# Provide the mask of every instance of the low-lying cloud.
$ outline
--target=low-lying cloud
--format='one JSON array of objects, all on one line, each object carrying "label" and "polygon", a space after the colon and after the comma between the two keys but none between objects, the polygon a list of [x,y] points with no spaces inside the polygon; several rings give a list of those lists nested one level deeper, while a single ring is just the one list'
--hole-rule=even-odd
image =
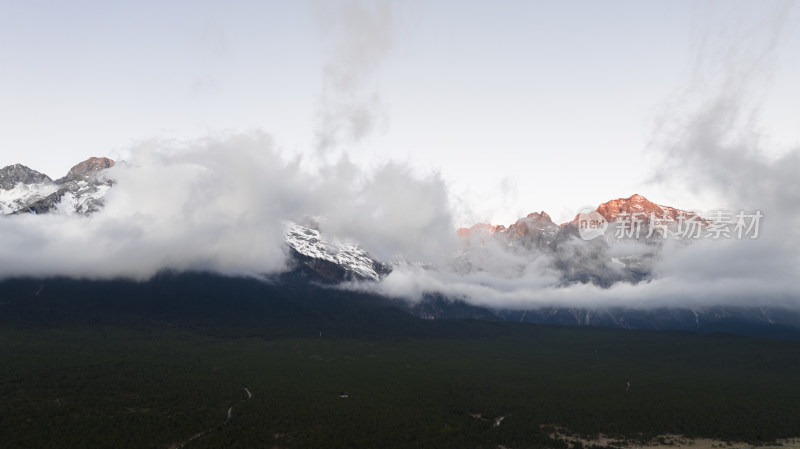
[{"label": "low-lying cloud", "polygon": [[[590,275],[601,272],[613,280],[615,264],[609,262],[621,248],[610,248],[592,257],[593,247],[580,240],[563,243],[555,254],[541,253],[535,262],[511,261],[508,256],[498,263],[497,251],[470,256],[482,260],[483,267],[463,269],[464,263],[452,265],[459,268],[431,271],[412,266],[400,266],[377,289],[383,293],[418,300],[428,293],[438,293],[479,305],[520,309],[555,306],[592,308],[620,306],[638,308],[673,306],[700,307],[718,305],[800,307],[800,212],[800,147],[775,156],[759,131],[758,112],[773,66],[773,60],[790,4],[786,3],[765,11],[758,10],[749,20],[728,20],[727,16],[720,18],[728,32],[713,27],[702,32],[692,76],[686,86],[667,103],[657,121],[650,150],[660,157],[652,182],[685,191],[701,192],[703,196],[725,202],[709,206],[763,213],[758,239],[701,240],[689,245],[665,244],[650,259],[652,278],[638,283],[620,279],[608,287],[589,282],[563,283],[564,271],[584,270]],[[631,244],[622,251],[630,254],[653,253],[653,247]],[[552,270],[560,265],[562,274]]]},{"label": "low-lying cloud", "polygon": [[[432,293],[488,307],[522,309],[550,306],[593,308],[619,306],[638,308],[673,306],[699,307],[719,305],[800,307],[800,194],[800,147],[775,156],[758,133],[758,97],[780,36],[785,10],[779,10],[733,42],[705,40],[697,57],[697,66],[687,88],[674,97],[657,122],[651,150],[662,158],[653,176],[654,182],[706,193],[727,203],[712,206],[763,212],[758,239],[699,240],[689,245],[666,244],[658,248],[636,244],[608,247],[577,239],[560,242],[556,251],[510,249],[497,240],[465,252],[457,242],[447,184],[438,173],[420,174],[403,164],[389,162],[367,170],[343,156],[330,163],[330,152],[307,164],[301,156],[281,153],[266,134],[254,132],[183,142],[153,140],[135,147],[129,160],[103,173],[118,182],[105,197],[106,207],[88,218],[56,214],[1,217],[0,276],[60,276],[146,279],[162,270],[205,270],[234,275],[259,275],[287,270],[287,247],[284,240],[284,221],[315,217],[323,233],[333,238],[353,240],[383,262],[397,262],[392,273],[380,282],[348,285],[414,301]],[[370,133],[381,113],[379,98],[367,82],[391,47],[391,11],[386,3],[365,4],[353,1],[330,24],[343,37],[326,70],[317,134],[319,150],[357,141]],[[645,280],[633,279],[617,260],[628,255],[647,256],[651,276]]]},{"label": "low-lying cloud", "polygon": [[268,136],[259,132],[185,142],[150,141],[133,149],[131,159],[102,173],[118,182],[105,197],[106,208],[88,217],[59,214],[5,216],[0,222],[4,242],[0,249],[0,277],[61,275],[91,278],[129,277],[143,280],[162,270],[208,270],[228,274],[259,274],[279,272],[287,267],[284,221],[312,216],[322,216],[321,230],[341,238],[353,239],[369,251],[384,258],[402,257],[417,260],[434,260],[440,253],[452,251],[455,243],[444,184],[437,174],[418,175],[403,166],[387,162],[370,173],[344,159],[313,172],[303,171],[301,157],[289,157],[277,151]]}]

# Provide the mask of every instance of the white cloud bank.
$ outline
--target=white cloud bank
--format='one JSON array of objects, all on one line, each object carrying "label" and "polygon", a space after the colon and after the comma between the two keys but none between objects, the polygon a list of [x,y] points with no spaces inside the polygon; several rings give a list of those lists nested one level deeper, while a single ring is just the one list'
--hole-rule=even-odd
[{"label": "white cloud bank", "polygon": [[125,277],[144,279],[162,270],[209,270],[229,274],[261,274],[285,270],[286,260],[283,221],[313,215],[326,217],[322,230],[343,238],[352,238],[381,258],[400,257],[427,261],[452,250],[455,242],[449,215],[445,185],[437,175],[419,176],[400,165],[386,163],[370,174],[344,158],[313,173],[301,169],[302,159],[283,156],[273,146],[267,134],[249,133],[185,143],[154,141],[133,148],[131,160],[103,172],[118,183],[106,196],[106,207],[89,218],[57,214],[6,216],[0,222],[4,243],[0,248],[0,273],[1,277],[62,275],[92,278]]},{"label": "white cloud bank", "polygon": [[[458,249],[446,184],[438,174],[419,175],[402,164],[388,162],[368,171],[343,156],[333,163],[314,161],[313,165],[277,151],[267,135],[255,132],[188,142],[151,141],[133,149],[131,159],[107,172],[118,183],[107,195],[105,209],[89,218],[54,215],[4,217],[0,222],[0,277],[61,275],[89,278],[127,277],[144,280],[161,270],[204,270],[241,275],[277,272],[287,268],[282,221],[322,215],[322,231],[332,236],[353,239],[381,260],[402,259],[436,265],[436,270],[402,263],[382,283],[356,286],[414,300],[426,293],[438,293],[486,306],[520,308],[551,305],[593,307],[621,305],[639,308],[672,305],[704,306],[713,304],[800,306],[800,148],[776,156],[765,148],[758,132],[756,92],[764,85],[762,73],[769,72],[771,55],[779,40],[783,14],[779,11],[741,34],[739,43],[704,41],[692,81],[664,110],[652,146],[664,158],[655,174],[656,181],[708,192],[729,202],[724,206],[763,211],[764,217],[758,240],[701,241],[686,248],[666,247],[654,263],[655,280],[634,284],[619,281],[608,288],[581,283],[565,285],[550,256],[542,253],[516,254],[494,246],[468,261],[452,257]],[[368,81],[391,47],[391,11],[386,4],[353,2],[329,25],[343,37],[326,70],[317,135],[320,150],[358,141],[371,132],[382,114],[379,100]],[[591,254],[591,247],[569,243],[562,246],[562,263]],[[598,263],[596,269],[613,270],[615,265]],[[318,157],[325,161],[332,153],[320,151]]]},{"label": "white cloud bank", "polygon": [[[639,308],[670,306],[700,307],[718,305],[800,307],[800,209],[800,147],[777,153],[767,146],[768,139],[759,132],[758,110],[773,69],[773,54],[778,46],[790,3],[783,3],[774,8],[754,11],[746,20],[733,20],[724,14],[717,18],[718,26],[702,30],[691,78],[685,88],[669,99],[656,123],[651,149],[660,160],[653,173],[654,182],[698,193],[725,203],[709,205],[708,209],[724,207],[751,212],[759,209],[764,214],[758,239],[707,240],[685,247],[665,246],[655,260],[653,267],[654,280],[635,284],[619,282],[606,289],[590,284],[561,285],[551,267],[550,256],[542,255],[535,262],[513,261],[513,270],[505,267],[511,255],[498,264],[496,254],[484,259],[492,262],[493,269],[485,267],[467,273],[457,269],[426,271],[410,266],[401,267],[377,288],[382,293],[418,300],[424,293],[439,293],[480,305],[521,309],[539,306],[595,307],[620,306]],[[563,260],[578,260],[588,247],[565,244],[559,257]]]}]

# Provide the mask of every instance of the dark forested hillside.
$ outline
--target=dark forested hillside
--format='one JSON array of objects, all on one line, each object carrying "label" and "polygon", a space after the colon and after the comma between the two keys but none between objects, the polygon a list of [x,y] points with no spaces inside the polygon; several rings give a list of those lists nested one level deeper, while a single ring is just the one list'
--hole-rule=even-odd
[{"label": "dark forested hillside", "polygon": [[284,280],[273,283],[196,274],[161,276],[144,284],[125,281],[21,280],[3,282],[0,304],[0,440],[3,448],[60,447],[231,447],[367,448],[376,447],[549,447],[566,449],[570,443],[551,434],[553,429],[588,438],[603,434],[640,442],[666,433],[756,443],[800,435],[800,344],[719,334],[707,335],[679,332],[653,332],[587,327],[561,327],[497,321],[419,319],[383,299]]}]

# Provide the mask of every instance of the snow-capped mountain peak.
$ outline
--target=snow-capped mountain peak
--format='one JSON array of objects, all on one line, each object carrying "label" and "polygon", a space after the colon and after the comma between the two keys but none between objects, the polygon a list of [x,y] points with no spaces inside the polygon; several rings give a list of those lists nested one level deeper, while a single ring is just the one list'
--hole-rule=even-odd
[{"label": "snow-capped mountain peak", "polygon": [[41,200],[56,192],[59,187],[52,182],[48,181],[39,183],[29,183],[19,182],[11,188],[7,189],[0,189],[0,215],[11,214],[21,210],[25,210],[29,205]]},{"label": "snow-capped mountain peak", "polygon": [[85,215],[99,210],[103,203],[103,198],[110,187],[114,184],[114,180],[102,179],[97,176],[101,171],[114,165],[114,161],[104,157],[92,157],[72,167],[67,175],[55,181],[45,175],[20,164],[11,165],[0,169],[0,214],[57,212],[71,214],[75,213]]},{"label": "snow-capped mountain peak", "polygon": [[390,267],[374,259],[355,243],[350,241],[336,242],[325,238],[318,229],[301,225],[288,220],[285,224],[285,237],[288,245],[296,254],[301,263],[329,281],[364,280],[370,280],[377,281],[384,275],[391,271]]},{"label": "snow-capped mountain peak", "polygon": [[21,164],[15,164],[4,167],[0,169],[0,189],[5,190],[10,190],[14,188],[19,184],[27,185],[34,184],[39,184],[52,183],[52,179],[45,175],[39,172]]},{"label": "snow-capped mountain peak", "polygon": [[697,216],[694,212],[683,210],[668,206],[659,205],[638,194],[635,194],[628,198],[619,198],[599,205],[596,210],[600,214],[609,222],[613,222],[625,217],[638,216],[645,222],[653,218],[671,223],[677,223],[681,217],[685,218]]},{"label": "snow-capped mountain peak", "polygon": [[58,181],[61,181],[85,179],[103,170],[111,167],[115,165],[115,161],[106,157],[90,157],[90,158],[73,166],[69,171],[66,176]]}]

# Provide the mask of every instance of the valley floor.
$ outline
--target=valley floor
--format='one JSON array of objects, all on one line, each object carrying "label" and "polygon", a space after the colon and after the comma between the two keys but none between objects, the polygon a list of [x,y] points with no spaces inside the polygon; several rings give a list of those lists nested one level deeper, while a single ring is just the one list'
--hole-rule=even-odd
[{"label": "valley floor", "polygon": [[[79,326],[5,326],[0,334],[0,399],[9,413],[0,414],[0,440],[6,449],[57,446],[68,448],[130,447],[241,448],[264,446],[282,448],[459,447],[553,448],[623,446],[622,441],[651,441],[659,444],[633,447],[708,449],[763,446],[800,434],[800,386],[800,345],[739,337],[538,326],[521,324],[458,321],[429,323],[432,336],[351,338],[322,336],[265,338],[256,335],[212,334],[152,322]],[[612,435],[604,440],[592,440],[601,433]],[[572,433],[557,434],[553,424]],[[633,387],[626,392],[625,379],[631,379]]]}]

